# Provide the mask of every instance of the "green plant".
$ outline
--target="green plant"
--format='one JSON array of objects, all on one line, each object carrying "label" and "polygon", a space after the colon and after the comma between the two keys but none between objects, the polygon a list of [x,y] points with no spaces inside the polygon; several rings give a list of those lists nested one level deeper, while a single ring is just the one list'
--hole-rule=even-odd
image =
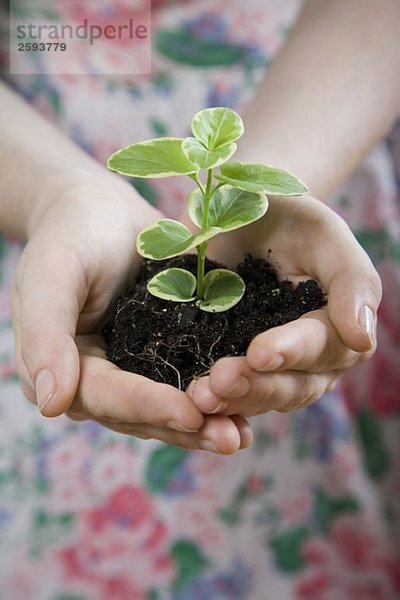
[{"label": "green plant", "polygon": [[[171,219],[158,220],[140,233],[137,240],[137,250],[141,256],[155,260],[162,260],[174,257],[196,248],[198,256],[197,278],[186,269],[172,268],[159,272],[148,283],[148,291],[157,297],[173,301],[186,302],[195,300],[200,309],[211,312],[222,312],[234,306],[243,296],[245,284],[239,275],[226,269],[214,269],[205,274],[205,257],[209,240],[220,233],[231,231],[249,224],[259,219],[266,213],[268,206],[267,195],[301,195],[307,191],[306,186],[287,171],[267,165],[227,162],[237,149],[236,142],[244,132],[243,122],[238,114],[227,108],[220,107],[202,110],[195,115],[192,122],[193,137],[182,138],[158,138],[133,144],[112,154],[108,161],[108,168],[124,175],[146,178],[156,178],[183,175],[189,176],[198,185],[189,195],[187,203],[189,216],[199,230],[195,235],[183,224]],[[200,174],[203,169],[207,175],[201,179]],[[219,173],[214,174],[215,167],[219,167]]]}]

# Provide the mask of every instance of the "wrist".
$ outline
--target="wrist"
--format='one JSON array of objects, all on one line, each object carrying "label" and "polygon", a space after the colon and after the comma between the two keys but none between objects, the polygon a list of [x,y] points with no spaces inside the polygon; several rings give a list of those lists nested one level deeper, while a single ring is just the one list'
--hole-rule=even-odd
[{"label": "wrist", "polygon": [[60,201],[65,197],[80,196],[85,187],[99,185],[104,178],[108,178],[108,173],[99,166],[88,169],[79,167],[64,169],[60,169],[44,175],[40,184],[35,186],[35,190],[26,201],[25,235],[28,239],[39,225],[43,217],[52,206]]},{"label": "wrist", "polygon": [[33,199],[26,221],[25,235],[29,239],[39,226],[47,213],[54,207],[61,208],[62,212],[72,205],[72,210],[83,218],[91,218],[92,211],[100,212],[104,210],[106,212],[125,211],[128,219],[134,219],[134,226],[138,231],[156,219],[160,217],[160,213],[144,200],[128,182],[99,165],[98,168],[88,169],[75,169],[57,173],[47,179],[39,195]]}]

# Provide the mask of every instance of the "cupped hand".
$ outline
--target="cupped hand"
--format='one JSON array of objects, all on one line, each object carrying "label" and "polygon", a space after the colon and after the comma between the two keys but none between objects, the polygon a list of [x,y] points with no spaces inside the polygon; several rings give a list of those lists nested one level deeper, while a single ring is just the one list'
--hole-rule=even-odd
[{"label": "cupped hand", "polygon": [[251,416],[273,410],[285,412],[308,405],[332,389],[340,374],[366,360],[374,353],[376,345],[376,313],[381,297],[380,279],[367,255],[358,243],[345,222],[329,208],[312,197],[305,196],[300,198],[271,197],[269,209],[263,219],[244,228],[221,236],[209,247],[211,257],[232,267],[241,260],[244,253],[267,258],[276,268],[280,279],[289,279],[295,282],[310,278],[318,280],[328,296],[327,307],[303,315],[297,320],[261,333],[251,341],[245,357],[226,357],[216,362],[209,375],[191,383],[187,393],[204,414]]},{"label": "cupped hand", "polygon": [[151,437],[187,448],[199,448],[229,454],[251,443],[251,431],[244,417],[211,416],[206,418],[186,394],[170,386],[154,382],[135,374],[124,372],[106,360],[101,330],[108,308],[129,279],[134,277],[141,263],[135,249],[136,236],[141,229],[159,217],[159,213],[138,196],[126,182],[105,177],[104,181],[79,186],[69,190],[45,207],[36,221],[17,268],[14,281],[12,303],[16,345],[16,364],[24,394],[33,402],[37,403],[44,416],[52,417],[65,413],[75,420],[92,419],[116,431],[144,438]]}]

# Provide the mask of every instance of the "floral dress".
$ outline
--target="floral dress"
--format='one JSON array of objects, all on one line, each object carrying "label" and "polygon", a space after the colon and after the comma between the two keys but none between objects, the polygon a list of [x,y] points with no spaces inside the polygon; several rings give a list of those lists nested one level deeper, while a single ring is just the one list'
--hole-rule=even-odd
[{"label": "floral dress", "polygon": [[[14,367],[10,309],[10,285],[21,248],[17,241],[0,238],[0,600],[393,600],[400,597],[400,309],[400,126],[371,154],[331,201],[331,206],[344,216],[380,271],[385,292],[380,310],[378,351],[372,360],[348,374],[337,389],[309,407],[287,414],[274,412],[252,419],[256,439],[252,447],[229,458],[121,436],[92,422],[74,423],[65,418],[45,419],[22,397]],[[153,74],[128,78],[55,76],[42,74],[10,77],[10,82],[43,113],[103,164],[110,152],[133,141],[161,135],[185,136],[193,113],[202,107],[224,105],[242,110],[253,95],[265,71],[295,21],[300,7],[300,0],[194,0],[190,2],[153,1]],[[179,177],[161,182],[142,180],[133,183],[147,199],[172,217],[177,215],[187,192]],[[57,2],[59,12],[70,21],[82,19],[94,4],[81,2],[79,11],[72,11],[68,2]]]}]

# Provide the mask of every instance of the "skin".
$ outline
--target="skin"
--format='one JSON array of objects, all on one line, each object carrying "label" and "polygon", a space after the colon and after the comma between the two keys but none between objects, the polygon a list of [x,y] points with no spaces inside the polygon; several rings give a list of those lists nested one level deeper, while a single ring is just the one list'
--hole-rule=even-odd
[{"label": "skin", "polygon": [[394,0],[344,0],[326,2],[307,0],[296,24],[280,54],[270,65],[256,96],[244,115],[245,133],[239,145],[240,159],[249,162],[261,162],[278,165],[294,173],[307,184],[313,196],[324,201],[348,178],[375,144],[388,132],[399,113],[400,103],[400,80],[398,76],[400,60],[400,2]]},{"label": "skin", "polygon": [[[273,263],[281,278],[295,282],[312,277],[318,280],[328,293],[328,305],[322,309],[308,313],[296,321],[269,330],[255,337],[249,346],[246,357],[223,358],[214,365],[209,376],[190,383],[188,393],[198,407],[205,413],[229,415],[238,414],[247,417],[273,410],[285,412],[308,405],[333,388],[340,374],[369,358],[376,349],[375,314],[381,295],[379,280],[368,257],[360,247],[344,221],[323,204],[310,197],[298,198],[270,198],[268,217],[250,226],[223,236],[210,249],[213,258],[236,264],[242,255],[247,252],[263,256]],[[370,311],[370,321],[364,321],[365,310]],[[229,257],[226,248],[231,250]]]},{"label": "skin", "polygon": [[[188,394],[122,371],[105,360],[102,338],[98,334],[109,306],[129,277],[134,277],[141,262],[134,249],[137,232],[161,215],[138,196],[129,185],[97,164],[2,85],[0,128],[3,133],[0,151],[4,174],[0,182],[0,224],[3,229],[28,240],[15,275],[12,303],[16,343],[16,363],[25,396],[41,405],[41,414],[50,417],[65,413],[75,420],[92,419],[116,431],[144,438],[152,437],[187,448],[198,448],[230,454],[251,444],[252,434],[246,418],[272,409],[286,411],[309,403],[331,388],[340,373],[370,357],[375,348],[375,316],[382,292],[378,275],[343,221],[315,198],[291,199],[270,198],[270,210],[261,221],[216,239],[210,247],[210,256],[232,266],[245,250],[263,257],[270,247],[281,274],[295,280],[310,276],[317,277],[330,296],[327,308],[255,337],[245,358],[223,358],[215,364],[209,376],[191,384]],[[247,129],[238,160],[272,163],[290,169],[306,181],[313,193],[325,199],[357,165],[372,145],[385,134],[396,115],[398,90],[395,86],[398,2],[383,0],[379,13],[372,15],[373,1],[365,0],[363,11],[355,0],[322,3],[310,0],[288,44],[274,63],[245,119]],[[354,72],[368,76],[368,89],[376,91],[365,100],[365,83],[346,86]],[[279,355],[285,360],[280,366],[267,364]],[[359,50],[361,35],[371,42]],[[326,43],[338,36],[340,31],[341,44]],[[336,81],[336,85],[321,88],[324,81]],[[340,159],[346,147],[346,169]],[[285,104],[285,99],[296,97],[296,103]],[[380,49],[381,60],[376,65],[376,52]]]},{"label": "skin", "polygon": [[[400,80],[397,73],[400,60],[400,3],[396,0],[383,0],[378,6],[374,0],[336,0],[332,2],[307,0],[297,23],[282,51],[270,66],[254,100],[244,116],[245,130],[235,160],[278,165],[294,173],[308,185],[312,194],[323,202],[346,180],[370,150],[390,129],[398,114],[400,102]],[[234,265],[238,258],[237,248],[266,256],[266,247],[273,249],[272,258],[277,257],[282,277],[296,278],[306,273],[318,279],[329,293],[328,308],[258,336],[250,345],[246,359],[223,359],[214,366],[209,377],[190,386],[189,393],[200,410],[226,414],[238,411],[245,416],[272,409],[287,410],[304,406],[331,388],[340,373],[371,356],[375,345],[375,320],[381,292],[378,278],[341,221],[314,203],[307,218],[305,199],[286,211],[289,200],[280,200],[280,211],[269,209],[263,221],[221,242],[214,250],[214,257],[221,260],[228,257]],[[285,229],[295,213],[308,219],[308,238],[304,238],[300,228]],[[281,355],[285,361],[272,374],[267,362]],[[285,225],[280,219],[285,214]]]}]

